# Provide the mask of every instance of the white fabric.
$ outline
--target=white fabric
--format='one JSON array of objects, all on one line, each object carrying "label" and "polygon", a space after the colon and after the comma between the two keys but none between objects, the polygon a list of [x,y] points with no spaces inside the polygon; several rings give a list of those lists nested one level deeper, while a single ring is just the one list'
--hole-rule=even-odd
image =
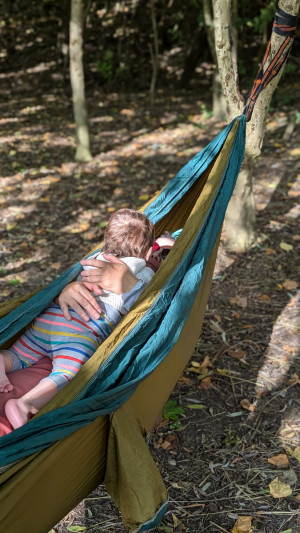
[{"label": "white fabric", "polygon": [[[146,262],[144,258],[128,257],[120,258],[120,260],[125,263],[136,277],[138,279],[143,281],[144,285],[148,284],[154,275],[154,271],[150,267],[146,266]],[[126,305],[126,302],[130,293],[116,294],[112,292],[108,291],[103,291],[103,295],[96,295],[96,299],[100,304],[102,302],[111,306],[121,313],[124,314],[129,311]],[[97,260],[106,261],[101,252],[92,257],[92,258]],[[84,270],[96,268],[96,267],[85,266]]]}]

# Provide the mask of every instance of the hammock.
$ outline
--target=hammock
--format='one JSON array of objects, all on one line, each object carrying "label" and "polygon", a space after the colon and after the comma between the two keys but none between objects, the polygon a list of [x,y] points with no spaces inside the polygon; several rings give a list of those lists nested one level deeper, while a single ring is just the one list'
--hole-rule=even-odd
[{"label": "hammock", "polygon": [[[153,427],[177,380],[188,362],[200,333],[211,281],[223,219],[242,163],[245,143],[246,114],[249,121],[257,97],[268,81],[262,67],[261,72],[256,80],[243,115],[232,122],[201,152],[194,157],[157,196],[143,210],[155,225],[156,233],[183,229],[168,257],[131,310],[65,389],[58,394],[27,424],[0,439],[0,494],[1,498],[0,523],[5,533],[18,533],[26,528],[33,533],[43,533],[49,529],[104,480],[107,488],[121,511],[123,521],[130,532],[152,529],[161,519],[167,506],[167,494],[158,471],[141,436]],[[77,263],[53,283],[23,303],[15,302],[0,306],[0,340],[1,346],[9,346],[13,340],[81,270],[81,264]],[[272,68],[272,76],[282,63],[280,59]]]},{"label": "hammock", "polygon": [[[17,505],[19,516],[30,515],[27,502],[19,507],[24,499],[24,491],[30,493],[30,500],[35,502],[28,524],[39,522],[40,532],[48,529],[100,482],[100,473],[95,484],[88,481],[88,492],[82,495],[82,487],[69,476],[63,494],[56,488],[50,489],[52,475],[54,484],[61,480],[60,470],[66,466],[61,459],[61,449],[71,462],[78,460],[78,441],[85,457],[84,469],[89,469],[92,461],[99,464],[99,442],[96,451],[87,450],[86,440],[95,432],[89,447],[95,445],[95,440],[106,441],[106,419],[99,417],[115,411],[130,398],[140,384],[137,394],[137,399],[144,395],[142,382],[149,376],[149,384],[153,379],[155,368],[159,374],[162,361],[168,368],[167,377],[163,374],[165,382],[161,387],[155,385],[155,399],[152,392],[147,399],[145,408],[141,399],[131,402],[134,414],[148,431],[155,421],[189,358],[199,335],[210,284],[220,232],[227,205],[231,196],[243,157],[245,138],[245,117],[241,116],[224,129],[203,151],[196,155],[143,211],[154,222],[157,235],[166,229],[173,231],[182,226],[182,231],[168,257],[132,309],[66,388],[60,393],[29,423],[0,439],[0,467],[15,464],[1,475],[1,523],[4,531],[10,531],[13,506]],[[79,273],[81,267],[79,262],[54,282],[0,320],[0,341],[2,345],[18,333]],[[28,488],[28,476],[22,490],[20,480],[28,470],[38,472],[39,482],[35,481],[36,499]],[[41,492],[45,492],[45,484],[48,493],[55,501],[49,517],[49,500],[41,504]],[[168,357],[181,347],[178,363]],[[74,490],[78,492],[67,505],[63,502]],[[101,466],[93,464],[92,470],[103,470],[103,456]],[[43,524],[36,518],[37,508]],[[52,472],[41,474],[45,467]],[[43,481],[44,491],[39,485]],[[20,501],[16,504],[16,493]]]}]

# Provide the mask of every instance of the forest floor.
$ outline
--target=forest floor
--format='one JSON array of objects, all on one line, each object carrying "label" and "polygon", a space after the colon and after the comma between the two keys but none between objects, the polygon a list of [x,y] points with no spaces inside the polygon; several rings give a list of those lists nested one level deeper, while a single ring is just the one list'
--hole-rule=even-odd
[{"label": "forest floor", "polygon": [[[254,190],[257,204],[257,241],[248,252],[239,254],[226,252],[226,227],[219,251],[202,334],[191,360],[172,395],[168,412],[148,439],[151,453],[158,465],[169,494],[170,505],[162,524],[154,530],[158,533],[199,532],[213,533],[230,532],[239,517],[248,517],[248,525],[235,531],[259,533],[295,533],[300,531],[300,440],[299,397],[300,375],[299,338],[299,258],[300,236],[298,221],[300,184],[299,129],[294,110],[282,107],[270,115],[262,155],[255,170]],[[21,296],[50,281],[101,241],[105,224],[111,212],[125,206],[139,207],[169,180],[191,157],[205,146],[224,127],[209,116],[207,101],[193,91],[170,94],[159,93],[154,108],[149,108],[147,94],[102,94],[96,90],[89,99],[89,110],[93,159],[89,164],[74,163],[74,128],[70,96],[63,91],[61,80],[57,80],[57,88],[48,92],[43,69],[39,72],[27,69],[2,77],[0,92],[5,105],[1,104],[1,160],[0,193],[1,218],[0,275],[1,301]],[[120,516],[103,488],[99,487],[54,527],[57,533],[76,531],[116,533],[125,531]],[[279,497],[274,497],[270,485],[276,478],[290,487],[291,494],[284,496],[283,485],[277,485]]]}]

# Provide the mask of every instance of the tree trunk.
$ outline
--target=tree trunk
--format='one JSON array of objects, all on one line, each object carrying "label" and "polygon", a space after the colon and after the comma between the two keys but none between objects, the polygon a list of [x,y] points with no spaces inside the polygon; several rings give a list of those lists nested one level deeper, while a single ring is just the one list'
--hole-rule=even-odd
[{"label": "tree trunk", "polygon": [[210,0],[203,0],[203,10],[206,32],[210,51],[215,64],[216,69],[214,73],[213,82],[213,89],[212,106],[214,119],[217,121],[225,121],[227,117],[226,116],[226,101],[224,95],[221,81],[219,72],[217,66],[217,58],[215,45],[213,17],[211,8],[211,4]]},{"label": "tree trunk", "polygon": [[[282,72],[282,68],[279,73],[270,83],[264,91],[260,93],[254,108],[251,120],[247,123],[245,157],[233,196],[228,208],[225,219],[226,237],[226,245],[229,249],[237,251],[245,251],[254,242],[256,234],[255,229],[255,221],[256,217],[252,181],[252,174],[257,158],[260,154],[266,125],[268,110],[273,93],[278,84]],[[215,27],[215,34],[216,50],[219,71],[226,100],[228,117],[232,119],[243,112],[244,104],[239,90],[237,74],[230,45],[230,15],[228,7],[228,0],[213,0]],[[300,0],[279,0],[278,6],[291,15],[298,15]],[[285,38],[273,32],[271,40],[271,48],[266,68],[271,61]]]},{"label": "tree trunk", "polygon": [[157,24],[156,20],[155,11],[154,0],[150,0],[150,8],[152,25],[153,37],[153,43],[154,47],[153,48],[150,42],[149,47],[152,65],[152,77],[150,87],[150,103],[152,107],[154,105],[156,85],[159,68],[159,56],[158,39]]},{"label": "tree trunk", "polygon": [[77,148],[75,157],[77,161],[84,162],[90,161],[92,158],[90,151],[89,135],[88,126],[88,121],[85,98],[83,62],[82,58],[83,54],[82,23],[83,20],[82,13],[82,0],[72,0],[71,5],[70,32],[70,74],[72,91],[73,105],[76,129],[76,142]]},{"label": "tree trunk", "polygon": [[[66,77],[68,69],[69,53],[69,32],[70,10],[70,0],[66,0],[63,5],[62,9],[62,13],[61,17],[59,21],[59,30],[57,34],[57,45],[58,53],[61,54],[61,61],[63,68],[63,75],[65,86],[66,84]],[[69,82],[68,85],[69,88]]]}]

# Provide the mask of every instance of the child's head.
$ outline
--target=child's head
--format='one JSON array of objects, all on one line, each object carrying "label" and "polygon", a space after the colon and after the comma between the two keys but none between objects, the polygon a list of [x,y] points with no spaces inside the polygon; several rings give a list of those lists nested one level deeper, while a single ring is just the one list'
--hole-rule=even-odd
[{"label": "child's head", "polygon": [[165,233],[156,239],[152,246],[151,250],[147,256],[147,264],[155,271],[157,271],[163,261],[169,253],[175,242],[175,241],[170,234]]},{"label": "child's head", "polygon": [[105,231],[103,248],[101,250],[103,253],[115,255],[117,257],[136,257],[145,258],[154,241],[154,227],[151,221],[143,214],[133,209],[122,209],[112,214]]}]

